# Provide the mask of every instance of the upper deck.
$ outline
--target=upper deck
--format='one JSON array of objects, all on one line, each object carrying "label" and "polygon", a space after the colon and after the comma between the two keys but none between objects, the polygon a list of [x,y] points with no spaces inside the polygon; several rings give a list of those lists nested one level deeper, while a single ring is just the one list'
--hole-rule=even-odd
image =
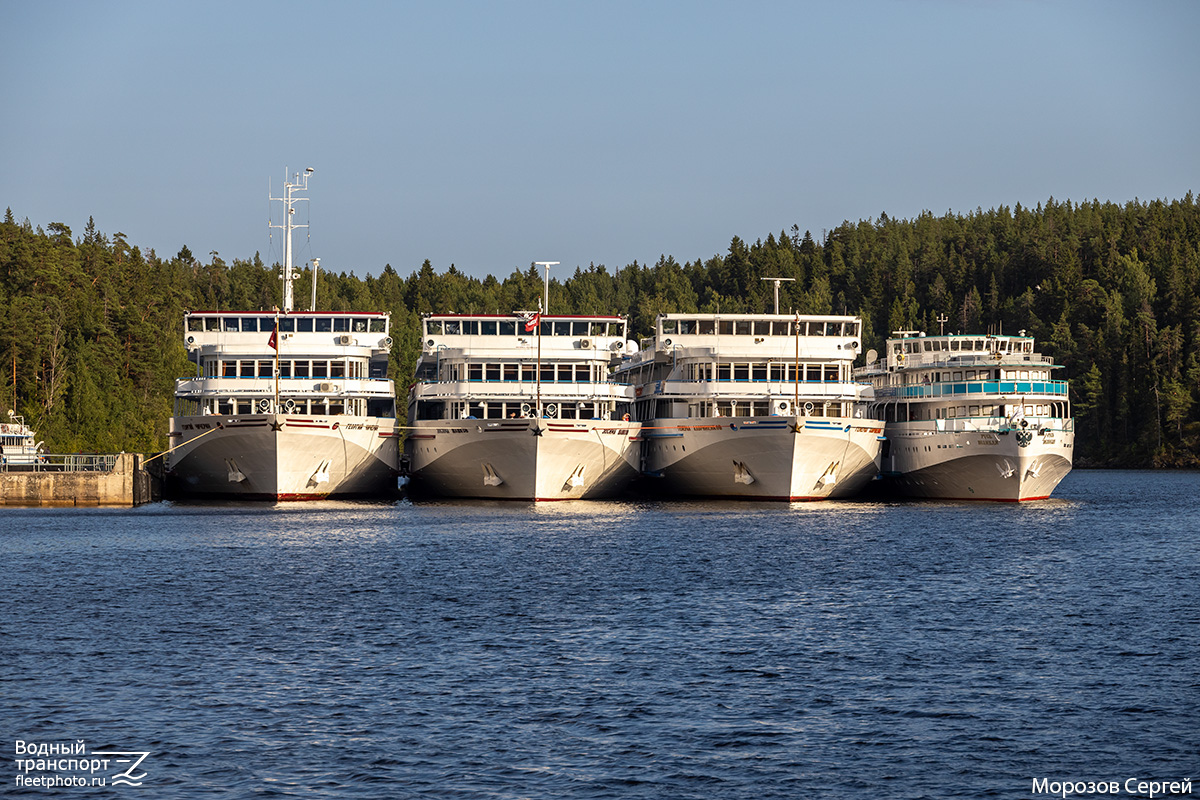
[{"label": "upper deck", "polygon": [[696,359],[719,362],[740,361],[745,359],[780,361],[802,359],[809,361],[853,361],[861,346],[861,319],[852,316],[711,314],[684,314],[662,314],[657,318],[655,336],[643,340],[642,350],[669,354],[676,361]]},{"label": "upper deck", "polygon": [[1025,336],[967,335],[948,335],[928,336],[914,333],[887,340],[885,357],[856,371],[860,377],[869,377],[895,371],[953,367],[990,367],[1020,364],[1057,368],[1052,359],[1034,351],[1034,338]]},{"label": "upper deck", "polygon": [[347,348],[367,348],[373,351],[388,350],[392,344],[389,337],[390,317],[388,313],[362,312],[294,312],[289,314],[206,311],[185,313],[184,336],[190,359],[195,360],[202,354],[218,352],[228,355],[272,354],[271,338],[278,324],[277,344],[280,350],[299,350],[313,354],[333,354],[345,352]]},{"label": "upper deck", "polygon": [[435,314],[426,316],[422,321],[422,350],[424,355],[437,357],[441,360],[466,361],[493,360],[499,357],[520,358],[536,358],[539,349],[543,359],[609,359],[620,356],[625,351],[627,322],[622,316],[541,315],[537,323],[528,322],[521,314],[485,315]]}]

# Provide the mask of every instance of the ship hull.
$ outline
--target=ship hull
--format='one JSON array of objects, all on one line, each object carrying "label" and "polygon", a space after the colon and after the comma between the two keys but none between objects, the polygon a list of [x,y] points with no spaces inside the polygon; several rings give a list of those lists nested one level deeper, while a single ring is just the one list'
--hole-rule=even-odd
[{"label": "ship hull", "polygon": [[979,500],[1017,502],[1047,499],[1072,468],[1074,432],[1061,430],[1045,431],[1015,429],[1002,432],[939,431],[910,426],[904,428],[888,426],[890,452],[883,465],[883,475],[887,485],[894,492],[912,497],[961,500]]},{"label": "ship hull", "polygon": [[406,445],[410,468],[409,492],[418,497],[470,498],[539,501],[604,498],[618,495],[637,476],[638,448],[638,425],[598,420],[559,421],[526,419],[495,421],[467,419],[416,422],[410,430]]},{"label": "ship hull", "polygon": [[878,473],[882,423],[862,419],[786,417],[752,418],[716,418],[709,420],[660,419],[646,425],[643,467],[651,490],[668,495],[795,501],[843,498],[858,494]]},{"label": "ship hull", "polygon": [[168,454],[167,474],[171,496],[202,498],[230,498],[264,500],[312,500],[342,497],[384,496],[395,491],[398,468],[398,440],[393,419],[344,416],[335,418],[288,415],[252,415],[232,417],[179,417],[171,419],[172,452]]}]

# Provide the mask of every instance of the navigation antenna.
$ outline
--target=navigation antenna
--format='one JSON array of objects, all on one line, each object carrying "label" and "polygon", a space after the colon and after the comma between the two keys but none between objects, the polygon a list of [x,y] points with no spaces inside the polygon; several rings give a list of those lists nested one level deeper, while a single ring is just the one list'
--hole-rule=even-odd
[{"label": "navigation antenna", "polygon": [[779,291],[781,282],[788,281],[794,281],[796,278],[762,278],[759,280],[774,282],[774,314],[779,315]]},{"label": "navigation antenna", "polygon": [[308,179],[315,170],[309,166],[303,173],[294,173],[292,181],[287,181],[285,169],[284,197],[268,197],[272,201],[278,201],[284,204],[285,223],[280,225],[274,225],[269,219],[268,228],[285,230],[283,263],[280,275],[283,282],[283,298],[282,311],[286,314],[294,311],[293,281],[301,277],[292,264],[292,231],[297,228],[307,228],[309,224],[295,224],[294,219],[294,203],[308,201],[308,197],[293,197],[293,193],[306,192]]},{"label": "navigation antenna", "polygon": [[939,324],[940,328],[939,335],[944,335],[944,324],[950,320],[945,314],[939,314],[936,320]]},{"label": "navigation antenna", "polygon": [[544,288],[544,302],[543,304],[542,313],[548,314],[549,310],[548,298],[549,276],[549,267],[557,265],[561,262],[555,262],[543,261],[541,262],[534,262],[536,265],[544,267],[545,271]]}]

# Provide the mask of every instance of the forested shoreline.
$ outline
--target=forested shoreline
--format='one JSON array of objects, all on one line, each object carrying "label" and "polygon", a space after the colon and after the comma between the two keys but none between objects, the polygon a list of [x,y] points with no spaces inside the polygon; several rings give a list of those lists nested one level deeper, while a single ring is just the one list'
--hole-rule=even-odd
[{"label": "forested shoreline", "polygon": [[[938,331],[944,315],[946,332],[1024,332],[1037,338],[1040,350],[1065,367],[1077,422],[1076,455],[1079,466],[1199,467],[1200,460],[1200,206],[1190,192],[1181,200],[1124,203],[1049,201],[1032,209],[1019,206],[902,220],[887,217],[842,224],[816,238],[795,226],[750,244],[735,235],[725,253],[682,263],[664,255],[654,264],[577,268],[570,277],[551,277],[551,312],[626,314],[635,336],[649,335],[656,314],[670,312],[771,312],[774,277],[793,278],[780,287],[781,312],[858,314],[864,321],[864,348],[880,349],[890,330]],[[184,310],[257,310],[279,305],[279,272],[258,257],[201,263],[185,246],[171,258],[144,251],[119,232],[106,236],[90,222],[80,237],[57,221],[36,228],[27,220],[18,223],[9,208],[0,229],[0,405],[23,414],[51,451],[158,452],[166,447],[174,378],[194,373],[181,343]],[[452,266],[440,273],[427,261],[404,278],[389,263],[377,275],[321,274],[319,309],[392,312],[394,377],[403,396],[419,347],[419,315],[424,312],[501,313],[536,307],[543,286],[537,267],[514,271],[506,278],[472,278]]]}]

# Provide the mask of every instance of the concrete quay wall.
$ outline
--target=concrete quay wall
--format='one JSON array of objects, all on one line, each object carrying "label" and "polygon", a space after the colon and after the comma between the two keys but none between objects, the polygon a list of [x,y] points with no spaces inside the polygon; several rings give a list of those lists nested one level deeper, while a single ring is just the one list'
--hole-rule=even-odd
[{"label": "concrete quay wall", "polygon": [[0,471],[0,506],[136,506],[153,500],[151,475],[142,466],[141,454],[123,453],[117,456],[112,471]]}]

